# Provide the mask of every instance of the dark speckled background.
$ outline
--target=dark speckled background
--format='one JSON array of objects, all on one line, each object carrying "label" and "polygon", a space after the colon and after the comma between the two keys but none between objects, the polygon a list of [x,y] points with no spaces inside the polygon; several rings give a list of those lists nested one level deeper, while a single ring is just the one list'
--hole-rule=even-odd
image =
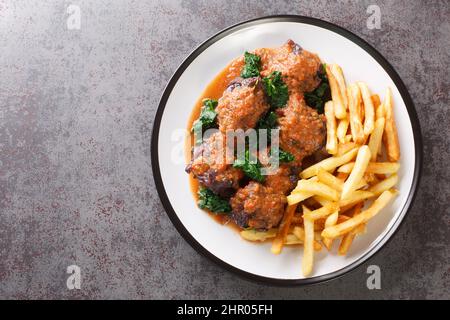
[{"label": "dark speckled background", "polygon": [[[0,298],[295,298],[450,298],[450,209],[450,171],[449,167],[450,121],[449,96],[450,6],[448,1],[186,1],[0,1]],[[183,59],[196,45],[223,28],[240,21],[266,15],[283,13],[307,15],[331,21],[359,35],[378,49],[394,66],[410,91],[417,108],[425,143],[423,179],[416,200],[405,222],[393,240],[369,262],[342,278],[323,284],[302,288],[283,288],[260,285],[237,278],[196,253],[179,235],[164,212],[155,189],[150,162],[150,141],[152,124],[159,98],[169,78]],[[382,290],[367,290],[366,285],[366,269],[369,264],[378,264],[382,271]],[[80,265],[82,274],[81,290],[68,290],[66,268],[72,264]],[[369,30],[366,26],[368,4],[377,4],[381,9],[381,30]],[[67,30],[67,8],[71,2],[81,8],[81,30]]]}]

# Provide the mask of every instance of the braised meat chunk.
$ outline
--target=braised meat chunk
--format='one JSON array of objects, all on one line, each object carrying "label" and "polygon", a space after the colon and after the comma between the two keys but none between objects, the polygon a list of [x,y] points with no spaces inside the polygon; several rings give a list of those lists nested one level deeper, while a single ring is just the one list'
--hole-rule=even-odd
[{"label": "braised meat chunk", "polygon": [[294,155],[296,164],[300,164],[303,158],[314,153],[323,147],[326,137],[326,128],[323,116],[319,115],[316,110],[307,106],[302,95],[297,93],[290,95],[288,103],[286,107],[277,110],[280,130],[280,147],[284,150],[289,152]]},{"label": "braised meat chunk", "polygon": [[260,78],[256,77],[244,79],[239,77],[232,81],[219,100],[218,105],[216,109],[219,128],[222,132],[239,129],[245,130],[255,127],[259,119],[269,108],[269,107],[266,101]]},{"label": "braised meat chunk", "polygon": [[230,202],[232,209],[232,218],[240,227],[249,227],[257,229],[269,229],[278,225],[283,215],[286,202],[286,197],[282,194],[273,190],[272,188],[264,186],[261,184],[253,181],[243,188],[239,189],[233,198],[231,198]]},{"label": "braised meat chunk", "polygon": [[221,132],[216,132],[208,138],[199,146],[195,150],[191,161],[186,168],[186,171],[193,174],[203,185],[220,196],[227,198],[234,194],[239,187],[239,182],[243,175],[242,171],[233,167],[232,165],[226,163],[226,151],[227,153],[225,137]]},{"label": "braised meat chunk", "polygon": [[261,76],[266,77],[272,72],[279,71],[286,77],[285,81],[291,91],[297,91],[306,92],[311,91],[316,88],[320,81],[318,77],[318,72],[321,66],[321,61],[317,55],[303,49],[292,40],[288,40],[283,46],[276,48],[264,48],[258,49],[254,52],[261,57],[262,65]]},{"label": "braised meat chunk", "polygon": [[289,193],[295,186],[298,177],[295,173],[295,168],[287,164],[281,164],[280,162],[278,169],[272,174],[266,176],[264,183],[265,187],[269,187],[278,192],[285,195]]},{"label": "braised meat chunk", "polygon": [[[287,163],[279,162],[277,169],[273,168],[274,171],[270,172],[266,175],[265,174],[264,186],[272,188],[276,192],[287,195],[295,186],[298,177],[299,169],[298,171],[294,163]],[[263,167],[270,168],[270,148],[265,149],[267,150],[261,151],[260,149],[258,156],[259,160]]]}]

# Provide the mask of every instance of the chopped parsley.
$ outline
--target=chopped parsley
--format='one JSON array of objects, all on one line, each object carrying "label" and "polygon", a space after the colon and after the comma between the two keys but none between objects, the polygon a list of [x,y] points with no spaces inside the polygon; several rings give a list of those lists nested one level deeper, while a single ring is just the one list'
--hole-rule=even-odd
[{"label": "chopped parsley", "polygon": [[287,85],[283,81],[281,72],[277,71],[273,71],[268,77],[263,78],[264,88],[265,88],[265,92],[269,100],[271,107],[275,109],[276,108],[284,107],[288,100],[289,96],[288,89]]},{"label": "chopped parsley", "polygon": [[[278,151],[278,156],[279,162],[286,162],[284,163],[290,162],[295,160],[295,156],[290,153],[279,148]],[[272,152],[274,149],[274,148],[270,150],[270,154],[272,157]]]},{"label": "chopped parsley", "polygon": [[279,149],[279,161],[282,162],[290,162],[294,160],[296,158],[292,154],[286,151]]},{"label": "chopped parsley", "polygon": [[[278,118],[275,112],[271,111],[270,111],[258,121],[257,128],[257,132],[259,136],[260,130],[261,129],[266,129],[267,131],[267,143],[270,143],[271,139],[271,129],[273,129],[277,128],[278,124]],[[258,140],[259,142],[259,137]]]},{"label": "chopped parsley", "polygon": [[198,192],[199,199],[198,201],[198,205],[201,209],[205,209],[209,210],[214,213],[219,214],[225,214],[231,212],[231,207],[229,202],[219,196],[210,190],[206,188],[201,188]]},{"label": "chopped parsley", "polygon": [[236,159],[233,165],[234,168],[237,168],[242,170],[245,174],[249,178],[258,182],[264,182],[265,178],[262,174],[261,171],[261,165],[259,161],[255,163],[250,163],[249,156],[249,151],[248,148],[245,152],[245,159]]},{"label": "chopped parsley", "polygon": [[328,79],[326,74],[325,67],[324,63],[321,70],[318,75],[321,81],[317,88],[310,92],[304,94],[307,105],[311,107],[316,109],[320,113],[324,113],[324,106],[325,102],[331,100],[331,93]]},{"label": "chopped parsley", "polygon": [[215,110],[218,104],[218,101],[213,99],[204,99],[199,118],[194,122],[192,129],[195,135],[196,144],[202,142],[202,137],[203,131],[216,126],[216,121],[217,113]]},{"label": "chopped parsley", "polygon": [[246,51],[244,55],[244,60],[245,64],[243,68],[241,73],[241,77],[244,78],[258,77],[260,73],[261,63],[261,58],[257,55],[250,53]]}]

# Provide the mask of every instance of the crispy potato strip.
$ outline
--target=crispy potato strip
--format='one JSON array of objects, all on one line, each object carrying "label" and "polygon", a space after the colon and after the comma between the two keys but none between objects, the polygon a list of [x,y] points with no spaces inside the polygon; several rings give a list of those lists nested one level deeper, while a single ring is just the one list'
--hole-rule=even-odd
[{"label": "crispy potato strip", "polygon": [[385,128],[383,138],[386,147],[388,159],[393,162],[400,160],[400,149],[397,130],[394,117],[392,93],[389,87],[386,93],[384,104],[385,118],[386,123],[385,124]]},{"label": "crispy potato strip", "polygon": [[[400,168],[400,164],[396,162],[369,162],[368,167],[367,165],[366,173],[379,174],[392,174],[397,172]],[[338,168],[338,172],[346,173],[350,173],[353,169],[355,165],[355,162],[350,162]]]},{"label": "crispy potato strip", "polygon": [[335,154],[337,153],[338,143],[337,144],[336,120],[335,116],[333,103],[332,101],[328,101],[325,105],[324,111],[326,119],[327,135],[326,146],[326,150],[327,150],[329,154]]},{"label": "crispy potato strip", "polygon": [[302,179],[310,178],[316,175],[319,168],[322,168],[327,171],[331,171],[342,165],[352,161],[355,156],[356,156],[358,152],[358,148],[354,148],[341,156],[337,157],[331,157],[323,160],[318,163],[313,165],[302,171],[300,175]]},{"label": "crispy potato strip", "polygon": [[347,233],[357,226],[368,221],[383,209],[394,197],[395,193],[391,191],[384,191],[373,203],[369,208],[363,211],[359,214],[351,218],[346,221],[330,227],[324,229],[322,233],[322,237],[329,238],[335,238],[343,235]]},{"label": "crispy potato strip", "polygon": [[347,115],[346,109],[344,103],[344,102],[341,91],[339,87],[339,84],[329,65],[326,66],[326,71],[329,82],[331,93],[333,103],[335,107],[335,113],[337,118],[340,119],[344,119]]},{"label": "crispy potato strip", "polygon": [[285,213],[278,229],[277,235],[273,241],[271,249],[271,252],[275,254],[280,254],[282,250],[283,244],[285,242],[289,229],[291,225],[292,219],[296,210],[297,206],[296,204],[287,207]]},{"label": "crispy potato strip", "polygon": [[361,93],[362,99],[364,106],[364,134],[367,136],[371,134],[374,129],[375,113],[375,109],[371,98],[371,94],[369,89],[366,83],[362,82],[358,82],[357,84],[359,87]]},{"label": "crispy potato strip", "polygon": [[365,172],[370,160],[371,154],[368,146],[364,145],[359,149],[354,166],[342,189],[341,198],[343,200],[350,198],[351,193],[355,191],[357,186],[360,182]]},{"label": "crispy potato strip", "polygon": [[[313,266],[314,252],[314,220],[306,219],[305,217],[304,222],[304,229],[305,233],[304,238],[304,249],[302,263],[302,270],[305,277],[311,274]],[[309,213],[309,209],[303,206],[304,215]]]},{"label": "crispy potato strip", "polygon": [[351,84],[347,89],[348,102],[349,110],[349,118],[351,133],[354,141],[358,144],[363,144],[365,140],[364,129],[362,124],[361,103],[361,93],[358,84]]}]

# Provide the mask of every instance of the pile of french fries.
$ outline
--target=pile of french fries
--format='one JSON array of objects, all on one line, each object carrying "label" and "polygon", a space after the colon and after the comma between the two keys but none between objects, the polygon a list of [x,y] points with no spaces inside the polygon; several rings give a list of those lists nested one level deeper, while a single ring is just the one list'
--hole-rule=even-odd
[{"label": "pile of french fries", "polygon": [[300,179],[296,187],[287,198],[288,205],[280,226],[267,231],[245,230],[240,233],[243,238],[250,241],[262,241],[273,239],[271,252],[279,255],[284,245],[302,244],[304,248],[303,252],[302,267],[303,275],[308,276],[313,272],[314,251],[321,251],[323,246],[330,252],[334,240],[340,240],[338,251],[338,255],[346,255],[355,237],[365,233],[367,223],[391,201],[397,193],[394,188],[398,181],[400,151],[397,131],[394,117],[393,102],[391,90],[387,89],[383,102],[377,94],[372,94],[364,81],[347,85],[341,67],[335,64],[325,66],[330,85],[332,100],[325,104],[325,114],[327,131],[326,150],[331,156],[305,169],[300,174]]}]

